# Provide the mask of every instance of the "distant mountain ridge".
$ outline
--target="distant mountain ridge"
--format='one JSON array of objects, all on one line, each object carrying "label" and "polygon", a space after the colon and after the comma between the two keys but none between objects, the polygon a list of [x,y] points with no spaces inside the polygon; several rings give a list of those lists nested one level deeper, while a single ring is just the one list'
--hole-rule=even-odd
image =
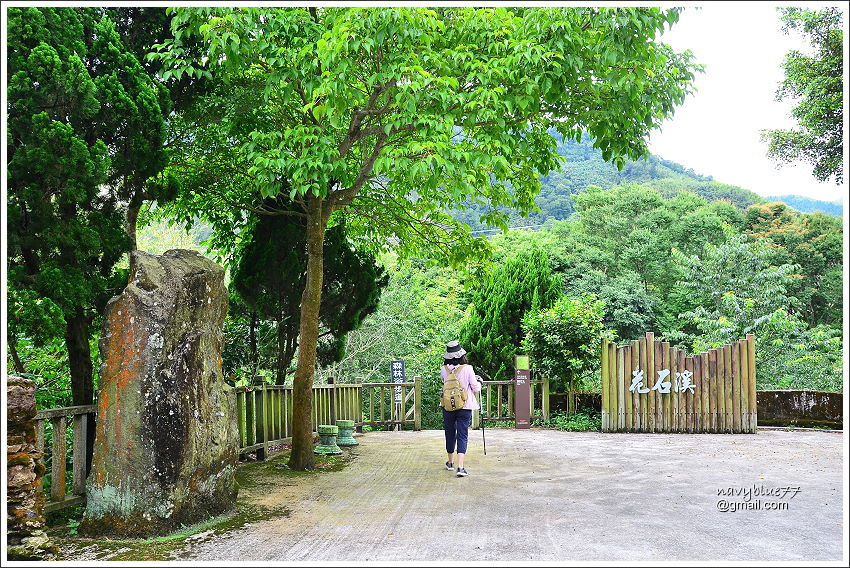
[{"label": "distant mountain ridge", "polygon": [[804,213],[821,212],[834,216],[839,217],[843,216],[843,203],[836,201],[827,201],[817,200],[803,196],[791,194],[790,195],[770,196],[764,198],[769,201],[778,201],[783,202],[797,210]]},{"label": "distant mountain ridge", "polygon": [[[518,226],[542,224],[551,219],[560,220],[568,218],[574,211],[574,195],[586,190],[588,185],[595,185],[606,189],[627,183],[639,184],[655,188],[667,199],[684,190],[690,191],[710,201],[724,198],[743,210],[751,205],[771,201],[782,201],[800,212],[822,211],[827,214],[839,216],[843,213],[841,205],[792,195],[766,199],[747,189],[714,181],[713,177],[698,174],[682,165],[652,154],[640,161],[627,161],[623,169],[619,172],[614,165],[603,160],[600,150],[593,148],[591,139],[587,134],[583,134],[581,141],[563,140],[557,132],[551,131],[557,143],[556,151],[566,159],[560,169],[541,177],[541,190],[535,201],[540,211],[525,218],[508,209],[510,226]],[[487,228],[478,221],[485,211],[482,207],[466,203],[465,209],[451,212],[453,217],[468,224],[474,230]]]}]

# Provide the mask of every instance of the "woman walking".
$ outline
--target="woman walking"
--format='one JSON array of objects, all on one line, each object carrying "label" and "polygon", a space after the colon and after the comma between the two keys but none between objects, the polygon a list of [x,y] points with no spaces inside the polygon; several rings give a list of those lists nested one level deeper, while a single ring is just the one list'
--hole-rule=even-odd
[{"label": "woman walking", "polygon": [[[447,454],[448,458],[445,464],[448,470],[453,470],[457,464],[456,472],[458,477],[466,477],[468,473],[464,467],[464,459],[467,448],[469,428],[473,410],[481,408],[474,394],[481,391],[481,384],[475,374],[472,366],[467,363],[466,352],[460,345],[458,341],[451,341],[446,346],[446,352],[444,356],[444,364],[441,369],[441,376],[445,390],[447,381],[457,380],[466,393],[466,400],[462,407],[455,410],[449,410],[442,408]],[[456,463],[454,457],[456,449]]]}]

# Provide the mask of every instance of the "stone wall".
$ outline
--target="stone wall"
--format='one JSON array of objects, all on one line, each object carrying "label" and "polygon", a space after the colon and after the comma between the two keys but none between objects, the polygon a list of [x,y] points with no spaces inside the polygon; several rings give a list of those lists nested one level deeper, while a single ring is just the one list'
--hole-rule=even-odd
[{"label": "stone wall", "polygon": [[10,375],[7,382],[7,556],[9,560],[53,560],[58,550],[44,532],[44,498],[42,490],[42,480],[45,470],[42,453],[37,450],[35,425],[33,420],[37,412],[35,398],[35,381]]},{"label": "stone wall", "polygon": [[147,536],[166,533],[232,509],[236,496],[235,470],[238,457],[238,438],[234,394],[226,386],[221,373],[222,327],[227,308],[227,292],[223,283],[224,269],[193,251],[172,250],[159,257],[138,251],[131,253],[130,282],[122,293],[108,302],[100,347],[102,360],[97,406],[97,426],[92,468],[87,484],[87,509],[80,531],[90,535]]}]

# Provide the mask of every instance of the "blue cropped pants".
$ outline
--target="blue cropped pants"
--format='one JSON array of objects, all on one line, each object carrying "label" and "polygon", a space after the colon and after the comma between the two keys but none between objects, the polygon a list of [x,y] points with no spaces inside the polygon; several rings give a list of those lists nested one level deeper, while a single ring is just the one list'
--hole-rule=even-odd
[{"label": "blue cropped pants", "polygon": [[471,422],[472,410],[464,409],[453,411],[447,411],[442,409],[446,444],[446,450],[448,454],[454,453],[457,445],[457,453],[466,453],[468,441],[468,430]]}]

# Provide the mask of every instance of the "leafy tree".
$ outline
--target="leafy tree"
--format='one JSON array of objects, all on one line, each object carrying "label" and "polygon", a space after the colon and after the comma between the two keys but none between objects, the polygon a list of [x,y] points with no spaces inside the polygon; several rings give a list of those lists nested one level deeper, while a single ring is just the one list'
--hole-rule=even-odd
[{"label": "leafy tree", "polygon": [[800,276],[793,285],[791,291],[801,301],[800,316],[812,326],[823,324],[839,327],[842,323],[843,255],[843,232],[841,219],[818,213],[800,215],[787,207],[783,202],[750,207],[746,213],[744,231],[769,245],[770,259],[773,264],[797,264],[800,268]]},{"label": "leafy tree", "polygon": [[482,376],[492,380],[503,380],[510,377],[514,356],[520,347],[523,336],[521,326],[525,314],[547,308],[560,296],[563,286],[561,279],[553,273],[546,255],[541,249],[533,249],[530,253],[514,256],[495,268],[484,282],[474,290],[472,297],[472,313],[460,333],[460,342],[468,352],[475,354],[476,366]]},{"label": "leafy tree", "polygon": [[[162,141],[164,133],[162,94],[131,52],[126,50],[111,19],[95,8],[9,8],[8,13],[8,237],[9,285],[13,302],[32,296],[45,299],[40,305],[12,305],[11,312],[22,317],[11,326],[14,333],[24,332],[35,338],[38,333],[24,323],[50,317],[56,327],[64,328],[74,405],[90,404],[93,399],[93,368],[90,340],[93,322],[111,295],[122,288],[127,276],[112,268],[132,245],[133,228],[125,225],[126,204],[134,200],[147,178],[164,168]],[[30,309],[42,311],[38,316],[22,314]]]},{"label": "leafy tree", "polygon": [[[348,228],[379,250],[393,242],[404,255],[423,251],[455,265],[484,251],[483,245],[443,211],[473,197],[491,206],[483,221],[494,226],[505,226],[505,215],[495,208],[505,205],[528,213],[540,184],[537,176],[553,169],[558,161],[548,132],[551,127],[576,140],[586,129],[605,158],[621,165],[646,153],[645,136],[673,112],[689,93],[695,69],[689,53],[679,54],[654,41],[657,34],[678,19],[678,11],[649,8],[527,8],[358,9],[327,7],[319,8],[187,8],[174,10],[174,40],[164,42],[159,55],[172,67],[162,75],[215,73],[229,88],[250,87],[252,107],[241,113],[236,98],[224,109],[232,144],[242,159],[234,161],[262,197],[287,193],[307,220],[307,277],[301,304],[299,353],[294,382],[292,468],[312,467],[310,400],[319,330],[324,232],[344,214]],[[205,52],[203,58],[188,58],[182,40],[202,37]]]},{"label": "leafy tree", "polygon": [[[520,346],[530,355],[533,366],[539,369],[555,381],[555,389],[566,389],[571,399],[578,379],[586,372],[593,368],[599,358],[602,337],[613,339],[613,333],[605,331],[603,324],[603,302],[593,295],[584,295],[576,298],[564,296],[558,299],[550,309],[527,313],[522,322],[522,329],[525,335]],[[568,412],[574,412],[574,403],[570,402]]]},{"label": "leafy tree", "polygon": [[[232,284],[255,314],[277,323],[277,350],[276,375],[278,384],[283,384],[298,344],[300,292],[304,287],[306,261],[304,244],[306,228],[299,219],[283,216],[264,216],[258,220],[233,269]],[[359,326],[365,317],[374,311],[387,278],[383,269],[369,255],[352,250],[341,224],[326,231],[324,247],[323,302],[320,309],[320,322],[325,331],[320,336],[324,341],[325,352],[321,362],[327,364],[342,359],[343,340],[346,334]]]},{"label": "leafy tree", "polygon": [[762,133],[763,140],[768,143],[768,155],[780,164],[803,160],[814,166],[813,175],[822,182],[833,176],[837,185],[841,185],[843,181],[843,33],[841,9],[830,6],[815,12],[798,8],[780,8],[784,33],[795,31],[804,34],[815,52],[809,56],[793,49],[786,55],[784,63],[785,76],[776,93],[776,100],[794,99],[799,100],[791,112],[801,128],[794,130],[767,130]]}]

